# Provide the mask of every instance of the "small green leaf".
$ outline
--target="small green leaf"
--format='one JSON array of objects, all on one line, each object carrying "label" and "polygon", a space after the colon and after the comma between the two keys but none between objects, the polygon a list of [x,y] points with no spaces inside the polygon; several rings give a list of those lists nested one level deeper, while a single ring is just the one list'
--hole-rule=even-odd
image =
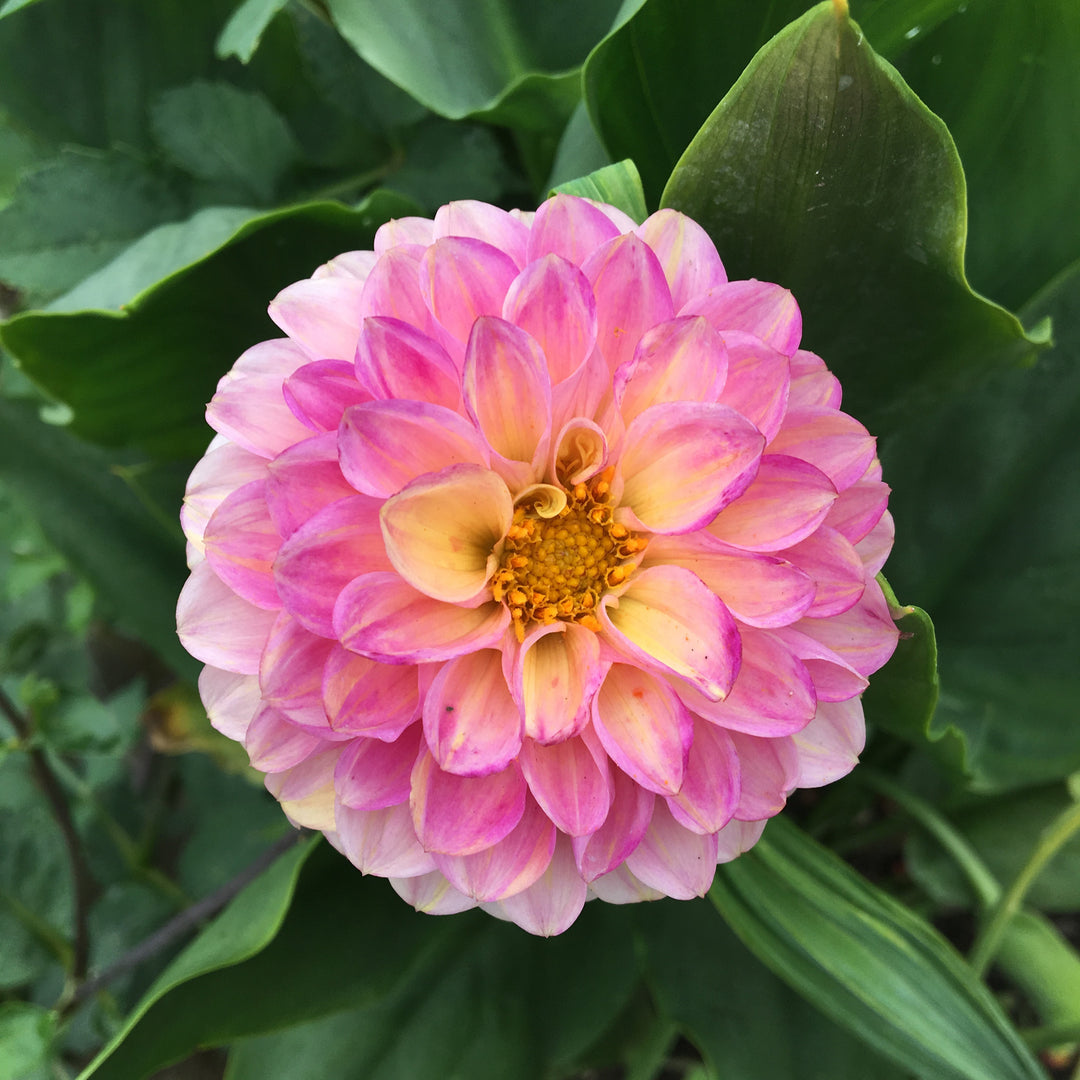
[{"label": "small green leaf", "polygon": [[24,1080],[46,1063],[55,1027],[54,1017],[40,1006],[24,1002],[11,1001],[0,1004],[0,1080]]},{"label": "small green leaf", "polygon": [[644,221],[648,214],[639,174],[633,161],[625,160],[601,168],[583,177],[560,184],[555,191],[609,203],[621,209],[639,224]]},{"label": "small green leaf", "polygon": [[832,1019],[908,1071],[937,1080],[1036,1080],[1044,1074],[997,1004],[955,950],[925,920],[877,888],[782,817],[769,823],[766,835],[751,852],[720,868],[709,896],[741,940],[757,957]]},{"label": "small green leaf", "polygon": [[246,64],[251,59],[267,26],[286,5],[289,0],[243,0],[235,10],[222,30],[215,45],[215,53],[221,60],[233,56]]}]

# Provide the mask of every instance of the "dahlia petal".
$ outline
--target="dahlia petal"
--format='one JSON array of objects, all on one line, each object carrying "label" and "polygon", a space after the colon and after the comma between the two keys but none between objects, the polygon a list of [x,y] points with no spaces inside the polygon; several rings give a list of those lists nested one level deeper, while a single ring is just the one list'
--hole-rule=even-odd
[{"label": "dahlia petal", "polygon": [[796,786],[798,774],[798,759],[792,742],[783,738],[760,738],[733,730],[730,734],[739,758],[741,783],[739,804],[734,815],[736,819],[754,821],[773,816],[782,809],[789,794]]},{"label": "dahlia petal", "polygon": [[339,467],[336,432],[326,432],[295,444],[270,462],[265,494],[268,512],[279,534],[284,538],[288,537],[326,506],[357,494],[344,478]]},{"label": "dahlia petal", "polygon": [[[303,798],[279,801],[282,810],[291,824],[296,828],[305,828],[322,832],[328,836],[335,835],[334,830],[336,825],[334,812],[335,808],[333,788],[331,784]],[[274,795],[273,782],[283,774],[265,776],[265,785]]]},{"label": "dahlia petal", "polygon": [[838,491],[842,491],[860,479],[876,455],[876,441],[857,420],[845,413],[823,407],[803,407],[789,410],[781,430],[769,445],[769,452],[798,458],[815,466],[827,475]]},{"label": "dahlia petal", "polygon": [[869,534],[878,523],[886,509],[890,488],[879,480],[863,479],[850,486],[841,493],[825,520],[826,525],[837,530],[852,544],[856,544]]},{"label": "dahlia petal", "polygon": [[537,211],[530,232],[527,250],[527,259],[530,263],[549,254],[555,254],[580,267],[597,248],[618,236],[621,230],[615,222],[596,205],[584,199],[559,193],[544,202]]},{"label": "dahlia petal", "polygon": [[703,834],[715,833],[730,821],[739,801],[741,780],[738,757],[731,738],[720,728],[695,716],[694,734],[682,787],[677,794],[667,796],[667,804],[673,818],[686,829]]},{"label": "dahlia petal", "polygon": [[343,417],[339,431],[340,468],[347,479],[359,492],[384,499],[396,493],[417,477],[438,471],[453,464],[489,465],[489,454],[483,438],[467,420],[443,406],[408,400],[371,401],[349,409]]},{"label": "dahlia petal", "polygon": [[836,487],[821,470],[799,459],[770,453],[762,456],[756,476],[740,497],[722,510],[707,528],[709,533],[727,543],[746,550],[763,552],[780,551],[805,538],[820,526],[837,497]]},{"label": "dahlia petal", "polygon": [[330,725],[337,732],[389,741],[397,740],[419,715],[420,708],[417,669],[410,665],[377,663],[335,644],[323,669],[322,697]]},{"label": "dahlia petal", "polygon": [[537,881],[550,864],[556,841],[556,829],[531,798],[527,798],[524,812],[515,827],[502,839],[485,849],[468,855],[435,854],[434,859],[437,867],[454,887],[477,900],[490,902],[504,899],[522,891]]},{"label": "dahlia petal", "polygon": [[475,320],[484,315],[500,315],[508,288],[519,272],[519,268],[511,257],[492,245],[476,239],[460,237],[445,237],[435,241],[425,252],[421,260],[420,286],[427,305],[435,319],[454,337],[463,343],[467,341]]},{"label": "dahlia petal", "polygon": [[221,502],[234,491],[250,482],[267,479],[267,460],[229,441],[206,454],[194,468],[187,483],[181,515],[181,523],[186,537],[199,552],[203,552],[203,535],[208,521]]},{"label": "dahlia petal", "polygon": [[219,380],[218,388],[238,379],[256,376],[274,376],[280,383],[298,368],[308,362],[309,358],[298,344],[287,338],[268,339],[250,347],[238,358],[230,371]]},{"label": "dahlia petal", "polygon": [[414,480],[383,504],[380,516],[386,552],[391,563],[411,586],[438,601],[465,602],[478,595],[499,564],[495,549],[513,521],[513,502],[505,484],[495,473],[473,465],[455,465]]},{"label": "dahlia petal", "polygon": [[775,634],[805,666],[814,684],[815,693],[818,701],[842,701],[861,694],[868,684],[868,680],[839,655],[815,639],[793,627],[778,629]]},{"label": "dahlia petal", "polygon": [[886,510],[879,521],[867,535],[856,544],[856,550],[863,561],[868,578],[879,573],[887,560],[892,549],[895,538],[895,524],[891,514]]},{"label": "dahlia petal", "polygon": [[410,324],[397,319],[385,317],[368,317],[364,321],[358,341],[355,365],[357,378],[377,400],[386,400],[398,398],[416,400],[456,410],[460,402],[459,376],[453,361],[442,345]]},{"label": "dahlia petal", "polygon": [[333,620],[334,605],[343,588],[358,575],[390,570],[391,565],[385,553],[378,514],[381,503],[365,495],[355,495],[334,502],[320,510],[283,543],[274,564],[274,576],[282,603],[306,629],[326,637],[334,637]]},{"label": "dahlia petal", "polygon": [[236,490],[223,500],[208,522],[203,538],[206,557],[220,579],[240,596],[259,607],[275,610],[281,606],[271,570],[281,539],[266,508],[266,480],[256,480]]},{"label": "dahlia petal", "polygon": [[283,289],[269,305],[269,315],[276,325],[303,349],[311,359],[353,360],[360,327],[361,297],[365,284],[350,276],[333,276],[299,281]]},{"label": "dahlia petal", "polygon": [[427,692],[423,706],[423,725],[427,744],[440,768],[464,776],[486,775],[505,769],[521,749],[522,718],[503,676],[500,652],[493,650],[480,650],[444,663]]},{"label": "dahlia petal", "polygon": [[677,566],[657,565],[638,571],[618,598],[609,595],[602,600],[599,612],[607,643],[639,665],[662,668],[685,679],[711,699],[722,699],[730,691],[739,667],[740,649],[738,628],[723,602],[691,571]]},{"label": "dahlia petal", "polygon": [[261,699],[258,677],[251,675],[240,675],[207,665],[202,668],[198,681],[199,692],[209,720],[214,728],[234,741],[242,741],[248,726],[260,707]]},{"label": "dahlia petal", "polygon": [[556,742],[575,734],[588,722],[590,703],[607,669],[601,662],[598,636],[590,630],[572,623],[557,622],[531,632],[517,653],[509,679],[514,696],[524,718],[524,734],[542,744]]},{"label": "dahlia petal", "polygon": [[529,887],[484,908],[490,913],[513,922],[529,933],[545,937],[557,935],[569,928],[581,912],[587,897],[588,888],[576,869],[569,843],[565,837],[558,837],[553,855],[543,874]]},{"label": "dahlia petal", "polygon": [[791,385],[789,399],[789,407],[818,406],[839,409],[842,401],[842,389],[839,381],[827,368],[824,361],[814,353],[804,350],[798,350],[791,356]]},{"label": "dahlia petal", "polygon": [[655,254],[649,246],[631,232],[609,242],[589,256],[581,268],[592,285],[597,304],[597,346],[607,362],[609,372],[613,372],[632,358],[638,342],[646,330],[672,318],[675,314],[664,272]]},{"label": "dahlia petal", "polygon": [[572,837],[572,847],[576,863],[584,881],[595,884],[597,879],[609,874],[622,864],[644,835],[652,816],[655,795],[641,786],[619,769],[613,769],[612,774],[613,799],[605,821],[594,833]]},{"label": "dahlia petal", "polygon": [[786,356],[791,356],[797,349],[802,334],[802,320],[800,310],[790,290],[772,283],[749,279],[730,282],[691,300],[679,314],[703,314],[724,336],[726,331],[735,330],[751,333]]},{"label": "dahlia petal", "polygon": [[763,433],[767,442],[771,442],[780,430],[789,405],[790,362],[783,353],[770,347],[755,336],[735,331],[726,331],[723,336],[728,353],[728,371],[726,383],[717,400],[745,416]]},{"label": "dahlia petal", "polygon": [[431,219],[415,216],[409,216],[398,219],[392,219],[379,227],[374,236],[373,247],[375,254],[380,255],[401,244],[429,246],[435,239],[434,223]]},{"label": "dahlia petal", "polygon": [[807,617],[820,618],[837,615],[853,606],[861,596],[865,587],[863,563],[854,548],[840,532],[823,524],[814,534],[785,551],[784,556],[813,579],[815,586],[814,600],[805,613]]},{"label": "dahlia petal", "polygon": [[631,361],[614,373],[614,395],[624,421],[628,423],[650,405],[678,401],[715,402],[726,378],[727,368],[727,353],[723,340],[705,319],[698,316],[671,320],[648,329],[638,343]]},{"label": "dahlia petal", "polygon": [[813,619],[804,618],[794,625],[796,629],[809,635],[832,650],[862,675],[867,676],[878,670],[892,655],[899,635],[880,586],[875,579],[869,579],[862,597],[854,606],[841,614],[827,618]]},{"label": "dahlia petal", "polygon": [[698,833],[685,828],[676,821],[663,800],[657,800],[649,827],[641,842],[626,859],[627,869],[644,884],[676,899],[688,899],[704,896],[712,884],[717,861],[717,843],[715,835]]},{"label": "dahlia petal", "polygon": [[350,277],[365,282],[378,257],[376,251],[352,251],[340,254],[318,268],[311,276],[315,279],[326,277]]},{"label": "dahlia petal", "polygon": [[767,818],[756,821],[742,821],[734,819],[716,834],[717,844],[717,862],[722,863],[730,861],[752,848],[760,838],[767,823]]},{"label": "dahlia petal", "polygon": [[440,207],[435,216],[433,239],[448,237],[466,237],[483,241],[510,256],[519,268],[525,265],[529,230],[525,225],[505,211],[484,202],[473,200],[459,200]]},{"label": "dahlia petal", "polygon": [[550,468],[552,474],[568,487],[589,480],[603,469],[608,460],[608,444],[603,430],[593,422],[581,417],[576,417],[564,425],[553,445]]},{"label": "dahlia petal", "polygon": [[419,755],[421,744],[421,725],[413,724],[396,741],[388,742],[373,738],[356,738],[349,742],[338,759],[334,774],[334,785],[339,803],[353,810],[377,810],[407,802],[411,791],[410,781],[412,770]]},{"label": "dahlia petal", "polygon": [[648,407],[633,420],[627,431],[625,449],[616,474],[624,482],[622,501],[646,530],[665,533],[687,532],[704,525],[746,490],[756,473],[764,443],[764,438],[750,422],[724,405],[691,402],[669,402]]},{"label": "dahlia petal", "polygon": [[390,884],[398,895],[420,913],[435,915],[456,914],[477,906],[477,901],[454,888],[438,870],[423,874],[405,878],[389,878]]},{"label": "dahlia petal", "polygon": [[665,272],[676,311],[689,300],[727,283],[727,276],[714,244],[703,228],[687,216],[671,209],[663,209],[653,214],[635,229],[636,234],[652,248]]},{"label": "dahlia petal", "polygon": [[411,877],[431,873],[435,868],[434,859],[421,845],[414,830],[408,806],[401,804],[377,810],[358,810],[347,807],[339,800],[335,807],[336,828],[345,854],[354,865],[364,873],[387,877]]},{"label": "dahlia petal", "polygon": [[418,245],[404,244],[389,249],[381,254],[365,283],[361,303],[361,314],[364,318],[379,316],[389,317],[407,324],[426,334],[430,334],[434,326],[434,321],[425,301],[420,285],[421,262],[425,248]]},{"label": "dahlia petal", "polygon": [[416,834],[425,850],[441,854],[468,855],[488,848],[509,834],[522,818],[526,806],[527,787],[518,765],[512,764],[502,771],[482,776],[466,777],[440,770],[431,752],[422,752],[413,770],[410,806]]},{"label": "dahlia petal", "polygon": [[310,733],[291,723],[282,712],[265,704],[254,716],[245,733],[244,744],[252,766],[262,772],[277,773],[296,765],[326,747],[326,742],[318,736]]},{"label": "dahlia petal", "polygon": [[317,432],[336,431],[347,407],[371,400],[373,396],[356,380],[354,363],[341,360],[318,360],[301,367],[286,379],[283,388],[284,397],[294,415],[311,430]]},{"label": "dahlia petal", "polygon": [[209,563],[204,562],[194,568],[179,597],[177,611],[177,633],[184,648],[194,657],[217,668],[238,674],[253,675],[258,674],[261,654],[277,613],[258,607],[237,595],[214,572]]},{"label": "dahlia petal", "polygon": [[604,902],[619,905],[651,901],[663,898],[666,894],[661,891],[646,885],[633,875],[626,865],[622,864],[606,874],[591,881],[589,887],[591,893]]},{"label": "dahlia petal", "polygon": [[528,739],[523,744],[519,762],[531,792],[543,810],[561,832],[573,837],[592,834],[602,826],[607,816],[614,794],[611,771],[607,756],[595,740],[576,736],[546,747]]},{"label": "dahlia petal", "polygon": [[593,723],[595,732],[607,753],[618,766],[644,788],[665,795],[677,792],[681,787],[693,730],[692,716],[667,683],[636,667],[624,664],[616,664],[611,667],[593,702]]},{"label": "dahlia petal", "polygon": [[463,376],[463,392],[468,413],[492,449],[504,458],[516,461],[532,462],[550,430],[551,418],[551,390],[544,354],[539,344],[524,331],[502,319],[482,317],[475,322],[468,341]]},{"label": "dahlia petal", "polygon": [[206,411],[207,423],[239,446],[258,456],[270,459],[293,444],[310,436],[311,430],[296,418],[286,402],[282,391],[283,375],[259,374],[228,376],[221,381]]},{"label": "dahlia petal", "polygon": [[808,574],[780,557],[738,551],[723,544],[706,532],[686,535],[652,537],[646,550],[643,568],[661,564],[676,565],[693,572],[718,596],[736,619],[751,626],[765,628],[788,625],[802,616],[814,599],[814,584]]},{"label": "dahlia petal", "polygon": [[324,742],[315,751],[289,767],[267,775],[264,779],[265,786],[280,802],[293,802],[305,800],[314,795],[322,796],[326,791],[330,793],[330,806],[333,807],[333,776],[342,749],[340,744],[328,744]]},{"label": "dahlia petal", "polygon": [[804,788],[820,787],[833,782],[848,774],[857,763],[865,744],[865,726],[861,701],[857,697],[843,702],[821,702],[814,718],[808,726],[790,738],[798,754],[798,786]]},{"label": "dahlia petal", "polygon": [[680,695],[689,708],[711,722],[729,730],[769,737],[788,735],[804,728],[814,715],[817,703],[815,688],[808,668],[781,639],[768,632],[745,629],[741,632],[742,662],[732,690],[724,701],[714,702],[683,688],[678,688]]},{"label": "dahlia petal", "polygon": [[529,334],[540,346],[545,356],[552,383],[559,383],[579,368],[590,355],[596,343],[597,327],[596,303],[591,286],[579,268],[556,254],[548,254],[528,264],[509,287],[503,306],[502,316]]},{"label": "dahlia petal", "polygon": [[286,611],[279,614],[268,638],[260,663],[260,684],[264,702],[287,715],[291,722],[307,727],[327,729],[328,722],[322,700],[323,669],[334,644],[325,638],[311,633],[305,629]]}]

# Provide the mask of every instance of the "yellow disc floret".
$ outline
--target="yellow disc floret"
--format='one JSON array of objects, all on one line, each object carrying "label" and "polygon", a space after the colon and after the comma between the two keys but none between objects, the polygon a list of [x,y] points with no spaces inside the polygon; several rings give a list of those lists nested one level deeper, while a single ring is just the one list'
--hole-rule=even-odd
[{"label": "yellow disc floret", "polygon": [[532,623],[547,625],[557,620],[572,621],[596,632],[601,628],[595,612],[602,594],[625,581],[646,541],[615,520],[608,499],[611,478],[606,471],[590,485],[578,482],[567,494],[566,504],[555,516],[540,516],[527,505],[518,505],[506,538],[502,559],[492,583],[495,599],[507,603],[519,642]]}]

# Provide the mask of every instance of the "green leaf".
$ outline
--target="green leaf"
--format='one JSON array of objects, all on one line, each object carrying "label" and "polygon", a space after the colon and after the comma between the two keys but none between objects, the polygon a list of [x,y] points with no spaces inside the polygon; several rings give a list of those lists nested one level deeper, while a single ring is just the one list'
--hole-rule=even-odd
[{"label": "green leaf", "polygon": [[55,1026],[55,1021],[52,1015],[40,1006],[24,1002],[6,1002],[0,1006],[0,1080],[25,1080],[35,1070],[46,1063]]},{"label": "green leaf", "polygon": [[156,140],[173,162],[200,180],[215,182],[215,189],[223,194],[236,192],[241,203],[250,198],[263,205],[271,201],[285,172],[300,158],[300,148],[285,122],[262,93],[242,90],[223,82],[198,81],[163,92],[151,107],[151,125]]},{"label": "green leaf", "polygon": [[154,455],[180,457],[200,455],[210,437],[202,413],[218,381],[244,349],[277,333],[266,315],[266,305],[278,291],[342,251],[371,246],[375,228],[390,217],[414,212],[411,202],[387,192],[375,192],[355,211],[334,203],[314,203],[273,212],[247,222],[217,251],[160,282],[122,312],[59,313],[27,312],[0,326],[0,338],[28,375],[73,409],[72,432],[107,446],[139,446]]},{"label": "green leaf", "polygon": [[828,3],[813,8],[766,45],[706,122],[672,173],[661,202],[697,219],[713,238],[732,278],[759,277],[790,287],[803,310],[805,345],[822,354],[845,387],[845,407],[878,432],[888,430],[949,386],[969,385],[986,369],[1020,362],[1036,349],[1013,315],[971,293],[963,274],[965,216],[963,171],[946,128],[918,100],[890,66],[875,55],[856,26]]},{"label": "green leaf", "polygon": [[252,57],[266,28],[273,19],[287,4],[289,0],[243,0],[235,10],[222,30],[215,45],[215,54],[222,60],[234,55],[245,65]]},{"label": "green leaf", "polygon": [[709,896],[744,944],[763,962],[834,1021],[906,1069],[931,1080],[1035,1080],[1045,1075],[991,996],[952,947],[927,922],[861,877],[831,853],[781,817],[770,822],[766,835],[750,853],[720,868]]},{"label": "green leaf", "polygon": [[584,5],[565,0],[536,4],[517,0],[447,0],[434,6],[425,0],[327,0],[326,6],[343,36],[367,62],[432,110],[453,120],[482,113],[490,120],[538,130],[560,130],[579,96],[577,73],[589,50],[606,32],[618,8],[617,0],[600,0]]},{"label": "green leaf", "polygon": [[644,221],[648,214],[640,177],[633,161],[625,160],[601,168],[583,177],[560,184],[554,191],[575,195],[608,203],[621,209],[639,224]]},{"label": "green leaf", "polygon": [[610,157],[598,139],[583,101],[575,109],[561,137],[550,176],[546,186],[549,191],[559,185],[596,171],[611,163]]}]

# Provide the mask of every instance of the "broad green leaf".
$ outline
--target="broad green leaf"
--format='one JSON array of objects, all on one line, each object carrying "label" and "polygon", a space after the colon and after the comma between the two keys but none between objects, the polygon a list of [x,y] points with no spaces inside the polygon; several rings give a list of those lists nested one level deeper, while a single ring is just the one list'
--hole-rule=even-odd
[{"label": "broad green leaf", "polygon": [[600,142],[589,118],[585,105],[582,101],[575,109],[561,137],[550,176],[546,186],[549,190],[559,185],[596,171],[611,163],[610,157]]},{"label": "broad green leaf", "polygon": [[254,53],[264,32],[274,16],[286,6],[289,0],[244,0],[236,8],[223,28],[215,45],[215,53],[221,60],[233,56],[246,64]]},{"label": "broad green leaf", "polygon": [[391,216],[414,212],[411,202],[387,192],[376,192],[355,211],[333,203],[309,204],[269,213],[246,223],[218,250],[158,283],[122,312],[51,313],[27,312],[0,326],[0,338],[29,376],[73,409],[72,432],[108,446],[139,446],[152,454],[179,458],[201,454],[210,436],[202,415],[218,381],[244,349],[278,333],[266,315],[266,305],[278,291],[342,251],[370,247],[376,227]]},{"label": "broad green leaf", "polygon": [[770,822],[765,836],[750,853],[720,868],[709,896],[743,943],[764,963],[832,1019],[902,1067],[928,1080],[1034,1080],[1045,1076],[993,998],[951,946],[926,921],[866,880],[783,818]]},{"label": "broad green leaf", "polygon": [[38,2],[38,0],[7,0],[0,8],[0,18],[7,16],[22,8],[34,3]]},{"label": "broad green leaf", "polygon": [[675,903],[668,901],[643,906],[633,914],[646,979],[660,1008],[701,1051],[714,1076],[726,1080],[898,1080],[903,1074],[878,1054],[821,1015],[760,963],[739,941],[706,901]]},{"label": "broad green leaf", "polygon": [[9,1001],[0,1005],[0,1080],[25,1080],[33,1074],[35,1080],[38,1075],[35,1070],[46,1064],[55,1026],[55,1019],[48,1011],[39,1006],[25,1002]]},{"label": "broad green leaf", "polygon": [[890,66],[875,55],[857,27],[830,3],[818,5],[775,37],[760,52],[698,133],[672,174],[661,201],[698,219],[714,239],[731,277],[759,277],[792,288],[803,312],[805,345],[820,353],[843,382],[846,408],[881,433],[949,386],[966,385],[993,366],[1019,363],[1036,349],[1014,316],[970,292],[963,273],[965,214],[963,171],[946,128],[918,100]]},{"label": "broad green leaf", "polygon": [[627,160],[605,166],[585,176],[561,184],[554,190],[561,192],[608,203],[622,210],[638,223],[643,222],[648,213],[639,175],[633,161]]},{"label": "broad green leaf", "polygon": [[567,0],[534,3],[523,0],[445,0],[435,6],[423,0],[327,0],[326,6],[343,36],[367,62],[432,110],[453,120],[481,113],[491,120],[539,130],[560,130],[579,97],[576,73],[590,49],[606,33],[618,8],[617,0],[599,0],[585,5]]}]

